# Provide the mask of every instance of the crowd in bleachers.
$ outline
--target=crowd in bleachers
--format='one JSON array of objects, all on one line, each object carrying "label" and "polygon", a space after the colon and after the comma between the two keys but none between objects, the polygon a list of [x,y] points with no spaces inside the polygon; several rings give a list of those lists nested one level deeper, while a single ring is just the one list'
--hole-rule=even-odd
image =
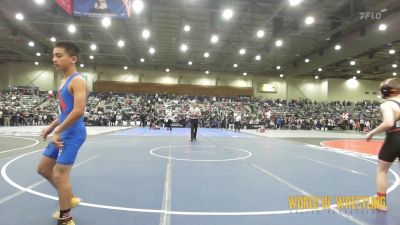
[{"label": "crowd in bleachers", "polygon": [[[167,120],[171,119],[174,127],[189,127],[187,112],[193,100],[197,102],[202,112],[202,116],[199,122],[201,127],[218,128],[227,128],[233,125],[235,120],[239,119],[242,128],[291,129],[303,129],[307,130],[316,129],[323,130],[338,129],[355,130],[364,132],[379,125],[381,118],[378,101],[368,101],[352,102],[344,101],[314,102],[308,99],[294,100],[276,100],[248,97],[220,97],[192,96],[133,94],[113,94],[91,93],[88,98],[85,119],[86,125],[105,126],[134,126],[132,125],[155,127],[163,126]],[[57,116],[58,108],[56,97],[48,93],[24,93],[9,90],[0,92],[0,125],[14,126],[23,125],[43,125],[48,124]],[[26,106],[29,101],[29,107]]]},{"label": "crowd in bleachers", "polygon": [[48,92],[39,92],[34,90],[28,89],[12,89],[0,91],[0,125],[10,126],[31,125],[41,125],[48,124],[57,116],[55,108],[57,108],[55,99],[53,102],[53,107],[46,107],[40,108],[39,106],[43,103],[48,100]]}]

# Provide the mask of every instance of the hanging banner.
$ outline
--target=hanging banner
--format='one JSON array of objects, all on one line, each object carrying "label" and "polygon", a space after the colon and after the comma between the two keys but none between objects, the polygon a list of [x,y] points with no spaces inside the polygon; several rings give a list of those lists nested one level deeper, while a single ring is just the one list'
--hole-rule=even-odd
[{"label": "hanging banner", "polygon": [[72,0],[56,0],[56,3],[65,11],[70,15],[72,15],[73,11],[73,4]]},{"label": "hanging banner", "polygon": [[105,17],[105,16],[113,18],[130,18],[130,0],[73,0],[73,12],[75,16],[96,17]]}]

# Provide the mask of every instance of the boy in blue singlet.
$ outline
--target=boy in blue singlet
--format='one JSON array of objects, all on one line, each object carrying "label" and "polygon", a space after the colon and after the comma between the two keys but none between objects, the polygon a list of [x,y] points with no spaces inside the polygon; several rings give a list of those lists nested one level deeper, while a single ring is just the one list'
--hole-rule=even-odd
[{"label": "boy in blue singlet", "polygon": [[83,122],[83,116],[85,111],[86,101],[88,91],[85,79],[78,73],[75,65],[78,59],[79,49],[74,43],[68,42],[58,42],[53,49],[53,64],[56,69],[63,72],[64,77],[58,90],[59,106],[60,112],[58,118],[52,122],[49,126],[41,131],[41,137],[45,140],[49,134],[53,133],[52,141],[44,151],[43,156],[38,166],[38,173],[48,180],[56,189],[58,193],[60,211],[52,215],[58,219],[58,225],[75,225],[70,212],[71,209],[80,203],[80,199],[73,196],[72,188],[70,183],[69,176],[79,150],[86,138],[86,129]]}]

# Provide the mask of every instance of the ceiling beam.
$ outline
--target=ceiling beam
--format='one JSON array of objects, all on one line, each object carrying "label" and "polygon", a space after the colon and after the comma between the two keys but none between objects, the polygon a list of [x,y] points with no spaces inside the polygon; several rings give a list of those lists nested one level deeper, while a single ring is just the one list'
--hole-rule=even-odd
[{"label": "ceiling beam", "polygon": [[[312,71],[319,67],[327,66],[341,61],[347,58],[352,58],[358,55],[363,54],[372,49],[379,48],[385,44],[397,40],[400,34],[399,27],[395,25],[400,18],[400,12],[398,12],[400,5],[400,1],[390,1],[391,5],[389,7],[387,2],[381,3],[375,6],[374,9],[369,9],[369,11],[378,11],[383,8],[388,7],[390,8],[390,12],[385,12],[388,14],[381,20],[390,25],[389,26],[390,31],[384,32],[377,32],[377,20],[360,20],[360,16],[357,15],[348,22],[341,25],[320,38],[318,43],[322,43],[320,46],[311,52],[299,57],[293,61],[285,65],[285,73],[289,76],[294,76]],[[348,30],[341,40],[332,40],[328,42],[324,39],[331,36],[336,33]],[[367,35],[364,37],[359,36],[359,29],[361,26],[365,26]],[[342,44],[342,49],[338,52],[334,51],[333,48],[336,42]],[[312,61],[309,63],[305,63],[301,61],[305,57],[309,58]],[[324,50],[324,56],[319,56],[319,50]],[[265,67],[264,71],[268,71],[270,69]],[[365,49],[367,45],[369,49]]]},{"label": "ceiling beam", "polygon": [[[52,47],[48,42],[44,41],[48,37],[44,37],[44,35],[35,28],[32,26],[28,24],[22,24],[23,28],[20,26],[15,25],[12,21],[14,21],[14,15],[11,13],[15,11],[13,9],[9,7],[5,1],[0,1],[0,17],[4,22],[9,29],[14,31],[18,33],[18,35],[22,36],[26,39],[35,41],[36,43],[48,50],[52,49]],[[29,58],[33,57],[28,54],[12,46],[7,46],[19,52],[16,53],[22,54],[22,52],[25,56],[29,55],[28,59]]]},{"label": "ceiling beam", "polygon": [[323,56],[319,56],[318,53],[309,56],[310,63],[299,62],[300,65],[296,67],[292,65],[286,65],[285,68],[286,68],[285,73],[289,76],[293,76],[298,75],[312,71],[319,67],[324,67],[341,61],[364,53],[370,51],[370,49],[380,48],[382,46],[388,43],[398,40],[400,33],[400,26],[397,25],[400,20],[400,12],[398,11],[387,16],[384,20],[389,26],[388,31],[382,32],[378,31],[376,23],[370,24],[367,28],[367,35],[364,37],[355,37],[356,34],[350,34],[345,37],[341,43],[342,49],[339,51],[334,51],[333,46],[326,50]]}]

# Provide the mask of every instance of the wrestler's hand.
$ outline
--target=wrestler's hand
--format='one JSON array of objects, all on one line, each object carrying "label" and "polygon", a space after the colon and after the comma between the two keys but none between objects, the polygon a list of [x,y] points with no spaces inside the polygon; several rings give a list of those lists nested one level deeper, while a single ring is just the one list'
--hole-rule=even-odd
[{"label": "wrestler's hand", "polygon": [[48,128],[43,128],[40,133],[41,138],[42,136],[43,141],[46,141],[47,137],[50,133]]},{"label": "wrestler's hand", "polygon": [[55,130],[52,141],[53,141],[53,142],[57,149],[63,149],[63,145],[64,146],[59,132],[56,131],[58,130]]},{"label": "wrestler's hand", "polygon": [[374,135],[372,132],[369,132],[366,136],[366,141],[370,141]]}]

